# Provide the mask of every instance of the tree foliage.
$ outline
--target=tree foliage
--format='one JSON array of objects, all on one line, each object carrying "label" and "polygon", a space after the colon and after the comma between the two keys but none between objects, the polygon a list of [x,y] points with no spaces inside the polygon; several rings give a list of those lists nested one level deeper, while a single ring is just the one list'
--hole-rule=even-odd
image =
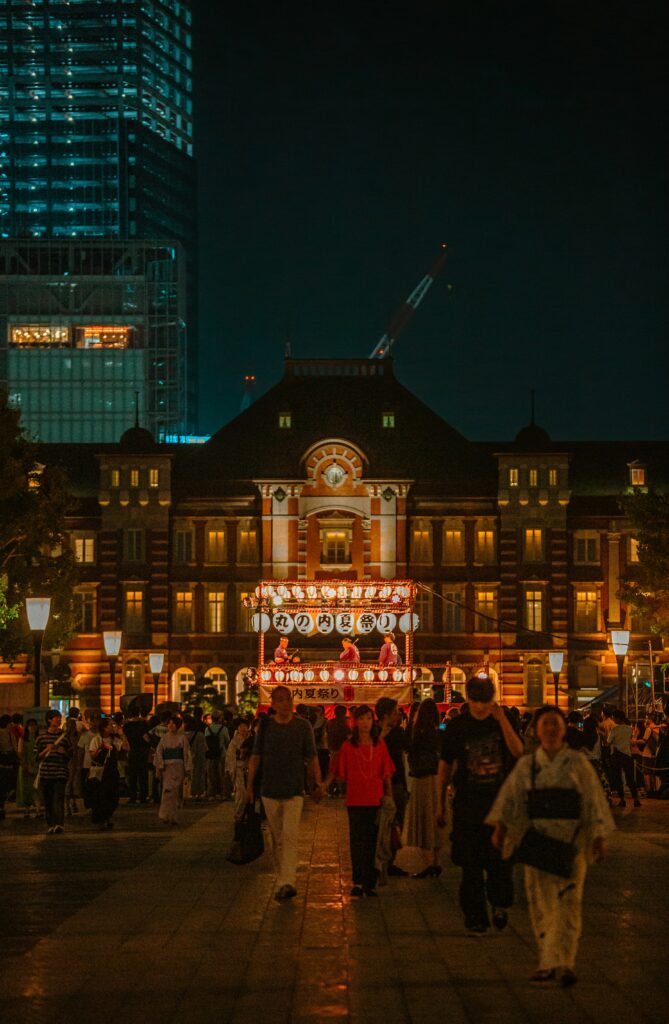
[{"label": "tree foliage", "polygon": [[5,396],[0,393],[0,657],[11,663],[18,654],[31,649],[31,638],[23,610],[25,598],[32,595],[52,597],[51,613],[45,637],[45,646],[57,648],[73,633],[72,593],[77,577],[73,554],[65,530],[65,519],[70,503],[64,475],[58,468],[40,465],[37,447],[22,432],[17,411],[8,407]]},{"label": "tree foliage", "polygon": [[211,713],[214,709],[223,710],[226,705],[225,698],[207,677],[201,675],[189,688],[184,703],[184,710],[191,713],[196,707],[200,707],[204,713]]},{"label": "tree foliage", "polygon": [[630,563],[622,578],[621,599],[629,604],[648,621],[650,630],[669,638],[669,494],[636,492],[621,499],[621,506],[628,519],[634,535],[638,542],[638,562]]}]

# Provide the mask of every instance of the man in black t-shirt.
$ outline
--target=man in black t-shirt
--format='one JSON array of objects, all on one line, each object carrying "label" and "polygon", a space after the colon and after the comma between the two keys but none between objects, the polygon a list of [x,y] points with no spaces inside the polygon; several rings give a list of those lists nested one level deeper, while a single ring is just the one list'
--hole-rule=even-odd
[{"label": "man in black t-shirt", "polygon": [[[380,732],[380,739],[384,740],[389,753],[395,767],[395,772],[391,780],[393,798],[396,808],[396,816],[400,829],[403,827],[405,813],[409,797],[404,760],[404,756],[409,746],[405,730],[399,725],[400,717],[397,701],[387,697],[380,697],[375,706]],[[388,875],[402,877],[408,876],[408,872],[396,865],[394,852],[388,867]]]},{"label": "man in black t-shirt", "polygon": [[492,828],[484,824],[484,820],[515,760],[523,754],[523,745],[504,712],[494,701],[494,685],[487,676],[474,676],[465,684],[469,711],[450,722],[444,734],[439,765],[440,806],[439,824],[444,825],[447,786],[453,785],[452,861],[463,869],[459,896],[467,930],[475,934],[483,934],[490,925],[487,903],[491,903],[493,924],[500,930],[508,923],[506,909],[513,904],[513,888],[511,867],[491,845]]},{"label": "man in black t-shirt", "polygon": [[128,756],[127,773],[127,780],[130,804],[135,804],[139,798],[140,803],[148,803],[148,754],[150,746],[147,736],[148,729],[147,714],[145,708],[138,708],[135,714],[123,724],[123,731],[130,747]]}]

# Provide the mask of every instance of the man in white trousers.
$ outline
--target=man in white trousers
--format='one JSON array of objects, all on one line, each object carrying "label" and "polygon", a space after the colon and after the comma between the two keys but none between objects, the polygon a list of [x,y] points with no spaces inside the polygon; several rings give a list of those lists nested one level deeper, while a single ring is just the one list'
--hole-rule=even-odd
[{"label": "man in white trousers", "polygon": [[279,685],[272,690],[271,706],[274,713],[262,723],[257,733],[249,766],[247,785],[247,800],[252,803],[255,798],[254,781],[260,772],[260,794],[273,838],[277,876],[276,901],[289,900],[297,895],[296,882],[299,827],[304,800],[305,765],[312,788],[320,787],[321,776],[313,731],[309,722],[293,714],[292,692],[286,687]]}]

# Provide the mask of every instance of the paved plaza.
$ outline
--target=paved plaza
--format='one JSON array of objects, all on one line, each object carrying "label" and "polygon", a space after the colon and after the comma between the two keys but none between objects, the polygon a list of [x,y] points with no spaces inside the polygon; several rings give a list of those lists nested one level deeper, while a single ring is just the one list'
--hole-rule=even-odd
[{"label": "paved plaza", "polygon": [[[308,803],[303,820],[298,898],[291,903],[276,904],[269,854],[247,867],[234,867],[224,860],[232,828],[231,805],[193,804],[182,813],[182,824],[174,831],[159,826],[154,807],[120,807],[114,832],[94,832],[84,815],[69,819],[65,836],[45,836],[41,825],[10,814],[0,833],[0,914],[4,935],[0,985],[0,1016],[4,1024],[73,1024],[80,1020],[97,1024],[216,1024],[349,1021],[358,1024],[391,1024],[557,1022],[666,1022],[669,957],[667,953],[669,834],[669,803],[646,802],[640,810],[615,811],[618,827],[607,863],[591,870],[587,887],[585,925],[579,964],[579,984],[572,990],[531,988],[526,979],[536,964],[522,893],[505,933],[466,937],[456,901],[458,871],[446,862],[440,880],[393,879],[376,900],[351,901],[345,808],[340,801]],[[410,851],[401,851],[406,867],[418,867]]]}]

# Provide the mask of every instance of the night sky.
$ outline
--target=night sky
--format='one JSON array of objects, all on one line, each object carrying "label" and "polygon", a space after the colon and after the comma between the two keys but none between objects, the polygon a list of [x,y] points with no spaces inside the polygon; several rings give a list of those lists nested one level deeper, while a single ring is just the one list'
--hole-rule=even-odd
[{"label": "night sky", "polygon": [[397,377],[460,431],[473,439],[509,439],[529,420],[530,389],[536,388],[537,419],[555,439],[662,438],[669,436],[667,409],[668,238],[666,1],[644,0],[391,2],[233,3],[196,0],[196,149],[199,170],[200,428],[210,433],[239,411],[242,375],[256,373],[260,393],[280,379],[287,339],[295,357],[367,357],[393,314],[448,241],[450,261],[394,349]]}]

